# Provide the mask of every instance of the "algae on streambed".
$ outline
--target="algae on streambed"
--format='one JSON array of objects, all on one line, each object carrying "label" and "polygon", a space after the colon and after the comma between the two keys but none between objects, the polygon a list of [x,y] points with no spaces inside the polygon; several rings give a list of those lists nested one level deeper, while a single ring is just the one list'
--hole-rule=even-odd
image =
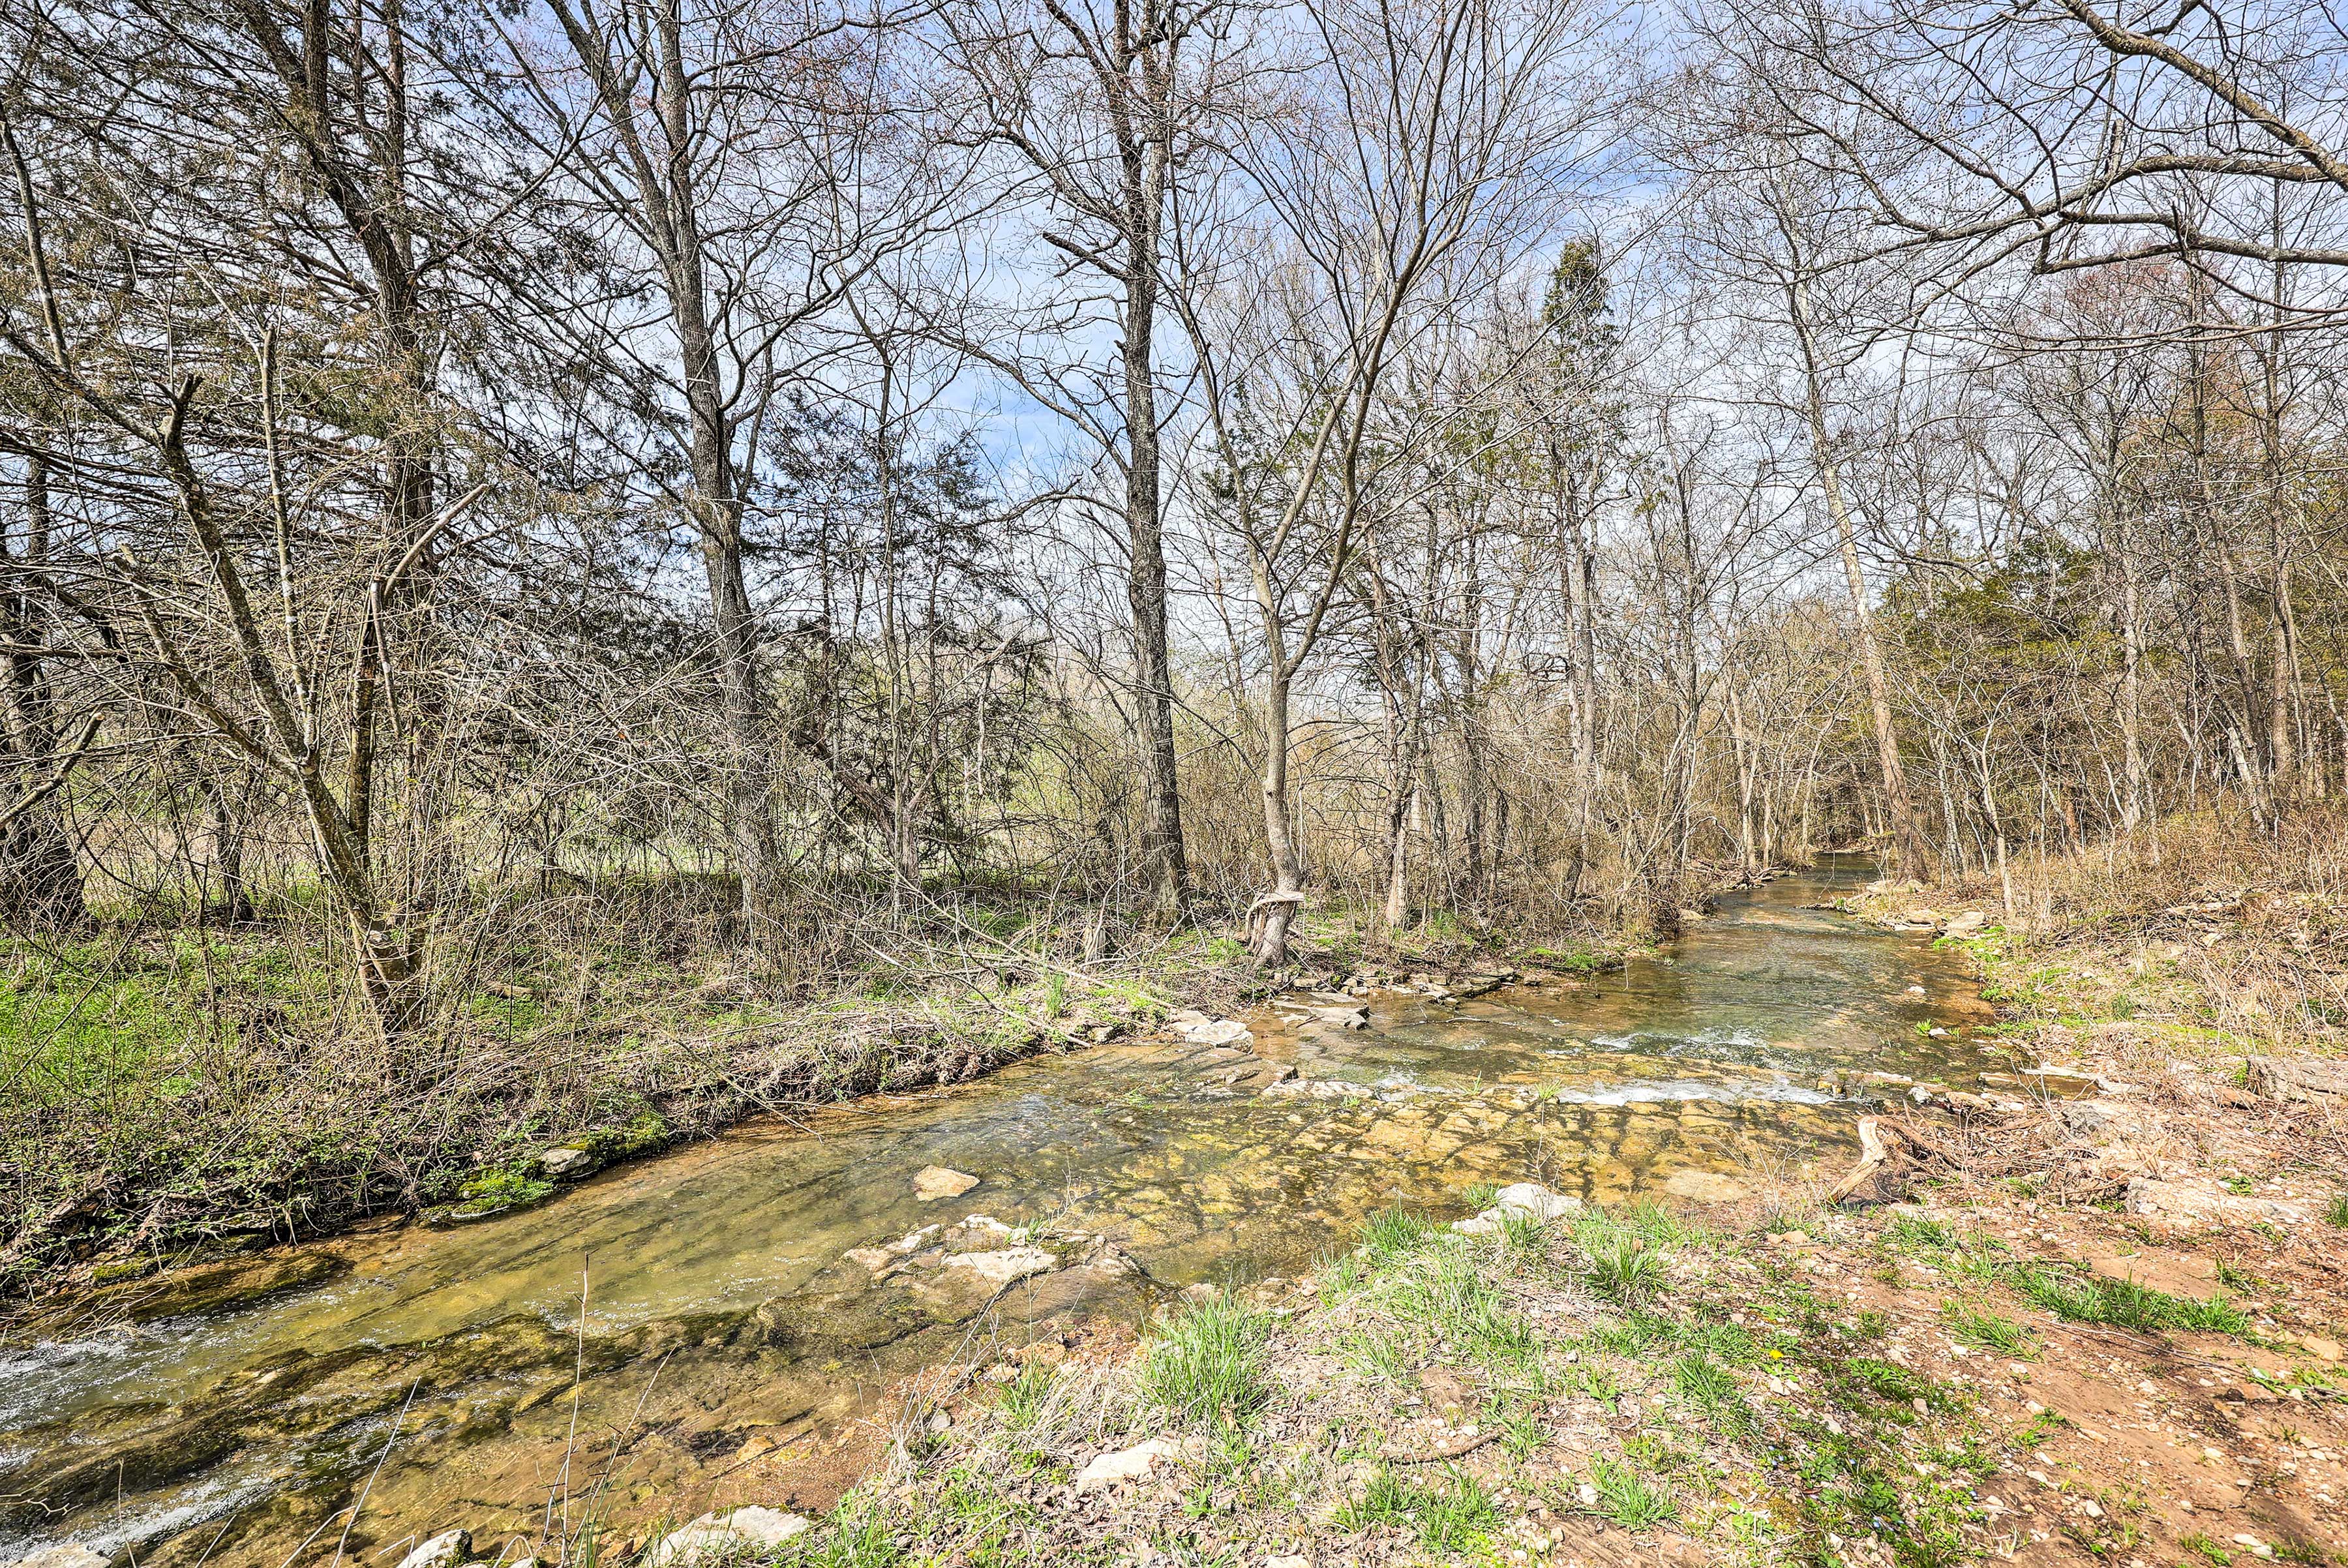
[{"label": "algae on streambed", "polygon": [[[1851,872],[1774,883],[1622,974],[1505,989],[1470,1001],[1383,996],[1366,1031],[1259,1014],[1255,1056],[1148,1041],[1028,1061],[973,1085],[824,1108],[595,1177],[551,1204],[459,1229],[349,1236],[288,1255],[335,1260],[262,1299],[21,1344],[0,1387],[1,1562],[46,1541],[84,1540],[165,1561],[277,1562],[367,1487],[353,1541],[373,1547],[441,1527],[461,1505],[477,1528],[543,1532],[551,1501],[602,1510],[619,1528],[716,1501],[823,1501],[853,1479],[856,1423],[907,1376],[950,1358],[965,1336],[1132,1325],[1172,1286],[1297,1271],[1389,1204],[1452,1209],[1471,1185],[1532,1178],[1598,1202],[1646,1193],[1718,1201],[1762,1176],[1842,1163],[1849,1139],[1849,1073],[1888,1067],[1927,1077],[1980,1065],[1961,1031],[1936,1040],[1919,1028],[1985,1017],[1954,956],[1807,910]],[[844,1256],[973,1212],[996,1216],[1052,1258],[1027,1278],[1017,1263],[957,1268],[946,1243],[921,1239],[885,1281]],[[937,1163],[983,1179],[944,1212],[912,1195],[911,1173]]]}]

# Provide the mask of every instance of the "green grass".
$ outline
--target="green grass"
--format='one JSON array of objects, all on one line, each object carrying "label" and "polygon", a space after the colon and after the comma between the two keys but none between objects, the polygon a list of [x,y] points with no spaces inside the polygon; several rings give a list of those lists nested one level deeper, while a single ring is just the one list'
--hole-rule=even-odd
[{"label": "green grass", "polygon": [[1410,1381],[1412,1365],[1407,1347],[1398,1335],[1374,1326],[1354,1330],[1339,1346],[1339,1354],[1344,1362],[1357,1373],[1399,1386]]},{"label": "green grass", "polygon": [[192,1087],[182,1074],[190,1047],[227,1046],[236,1033],[227,1013],[211,1005],[214,995],[248,988],[283,1007],[301,995],[285,959],[199,940],[191,934],[157,948],[93,939],[49,948],[16,944],[0,963],[0,1074],[21,1107],[176,1098]]},{"label": "green grass", "polygon": [[1360,1496],[1344,1505],[1334,1518],[1341,1528],[1355,1532],[1382,1527],[1397,1529],[1411,1534],[1422,1550],[1435,1553],[1468,1554],[1488,1546],[1491,1534],[1500,1524],[1499,1511],[1476,1479],[1455,1468],[1447,1469],[1438,1480],[1417,1482],[1383,1468],[1371,1477]]},{"label": "green grass", "polygon": [[2147,1332],[2171,1330],[2210,1332],[2240,1336],[2250,1331],[2250,1320],[2227,1298],[2220,1297],[2207,1301],[2172,1295],[2130,1281],[2111,1280],[2041,1263],[2013,1267],[2006,1275],[2022,1295],[2068,1321],[2106,1325]]},{"label": "green grass", "polygon": [[1636,1236],[1620,1234],[1584,1243],[1585,1261],[1581,1270],[1581,1282],[1595,1295],[1622,1307],[1635,1307],[1653,1296],[1664,1282],[1666,1272],[1664,1259]]},{"label": "green grass", "polygon": [[1056,1377],[1054,1368],[1041,1361],[1031,1361],[1023,1366],[1016,1376],[1004,1387],[996,1413],[1006,1429],[1015,1432],[1034,1428],[1041,1418]]},{"label": "green grass", "polygon": [[1382,1305],[1412,1324],[1424,1326],[1468,1357],[1492,1365],[1521,1364],[1535,1355],[1538,1342],[1529,1326],[1509,1307],[1500,1285],[1486,1277],[1465,1248],[1453,1248],[1429,1253],[1413,1268],[1396,1277],[1382,1295]]},{"label": "green grass", "polygon": [[1951,1333],[1961,1343],[1989,1349],[2012,1357],[2025,1358],[2035,1355],[2037,1335],[2030,1328],[1997,1315],[1949,1303],[1943,1306],[1943,1318]]},{"label": "green grass", "polygon": [[1946,1398],[1931,1379],[1910,1369],[1893,1363],[1869,1357],[1849,1357],[1841,1361],[1840,1373],[1845,1379],[1893,1408],[1912,1406],[1921,1399],[1929,1408],[1945,1403]]},{"label": "green grass", "polygon": [[2324,1212],[2325,1221],[2334,1228],[2348,1229],[2348,1192],[2337,1193],[2328,1202]]},{"label": "green grass", "polygon": [[1365,1224],[1361,1243],[1374,1266],[1388,1264],[1416,1252],[1439,1232],[1437,1224],[1427,1216],[1394,1206],[1373,1213]]},{"label": "green grass", "polygon": [[1684,1352],[1672,1366],[1674,1389],[1708,1420],[1724,1429],[1741,1431],[1750,1424],[1751,1413],[1744,1402],[1738,1384],[1731,1373],[1699,1348]]},{"label": "green grass", "polygon": [[1198,1425],[1241,1425],[1263,1407],[1271,1396],[1263,1365],[1271,1321],[1270,1315],[1247,1307],[1227,1293],[1210,1300],[1190,1304],[1162,1327],[1148,1346],[1141,1366],[1140,1384],[1145,1401],[1179,1423]]},{"label": "green grass", "polygon": [[1596,1511],[1611,1522],[1629,1531],[1648,1528],[1673,1518],[1678,1511],[1669,1491],[1646,1480],[1632,1466],[1603,1457],[1592,1460],[1590,1480],[1597,1495]]}]

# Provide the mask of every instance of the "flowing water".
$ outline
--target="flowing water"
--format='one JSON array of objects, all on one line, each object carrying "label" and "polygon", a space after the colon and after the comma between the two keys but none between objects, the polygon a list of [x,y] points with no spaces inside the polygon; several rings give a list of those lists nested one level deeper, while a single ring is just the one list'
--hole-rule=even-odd
[{"label": "flowing water", "polygon": [[[109,1293],[0,1349],[0,1564],[64,1540],[168,1563],[280,1563],[298,1553],[370,1559],[423,1531],[469,1524],[484,1553],[605,1515],[619,1528],[719,1502],[823,1502],[870,1448],[855,1440],[910,1373],[971,1356],[974,1338],[1021,1344],[1133,1323],[1174,1286],[1298,1272],[1387,1203],[1457,1211],[1468,1186],[1529,1179],[1601,1202],[1636,1195],[1717,1203],[1849,1161],[1863,1072],[1956,1079],[1983,1066],[1966,1037],[1987,1013],[1952,955],[1808,907],[1866,877],[1850,862],[1739,894],[1666,951],[1611,975],[1506,987],[1472,1000],[1374,997],[1370,1029],[1340,1030],[1274,1008],[1255,1019],[1259,1057],[1302,1078],[1267,1096],[1258,1059],[1158,1041],[1018,1063],[982,1082],[779,1118],[588,1181],[543,1207],[446,1232],[410,1228],[338,1239]],[[1054,1266],[996,1292],[994,1275],[943,1262],[955,1250],[1001,1260],[1040,1243]],[[860,1263],[842,1255],[980,1212],[1033,1234],[962,1228]],[[912,1173],[936,1164],[980,1178],[960,1199],[917,1201]]]}]

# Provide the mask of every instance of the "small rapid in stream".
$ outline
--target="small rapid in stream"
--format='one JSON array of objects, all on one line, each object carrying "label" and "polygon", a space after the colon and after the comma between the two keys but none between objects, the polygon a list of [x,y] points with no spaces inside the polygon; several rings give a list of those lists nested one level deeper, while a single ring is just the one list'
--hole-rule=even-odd
[{"label": "small rapid in stream", "polygon": [[[162,1563],[268,1563],[333,1555],[362,1487],[367,1501],[342,1554],[358,1562],[418,1533],[465,1523],[485,1556],[593,1505],[614,1519],[686,1516],[714,1503],[828,1499],[860,1451],[838,1438],[903,1378],[990,1336],[1012,1344],[1076,1319],[1136,1324],[1172,1286],[1299,1273],[1388,1203],[1455,1211],[1472,1184],[1531,1180],[1601,1202],[1640,1195],[1715,1203],[1776,1177],[1840,1169],[1855,1148],[1856,1077],[1873,1070],[1959,1082],[1986,1065],[1969,1037],[1988,1015],[1957,955],[1813,908],[1871,874],[1861,861],[1836,861],[1734,897],[1663,952],[1587,980],[1508,986],[1470,1000],[1373,996],[1369,1029],[1342,1030],[1272,1007],[1253,1017],[1258,1056],[1300,1078],[1266,1096],[1257,1063],[1163,1040],[1107,1046],[1020,1063],[971,1085],[813,1109],[599,1175],[541,1207],[444,1232],[413,1227],[352,1235],[112,1289],[0,1344],[0,1565],[69,1540]],[[1000,1248],[1043,1244],[1052,1265],[1012,1283],[939,1263],[954,1232],[901,1267],[844,1257],[974,1213],[1017,1229]],[[912,1174],[934,1164],[980,1178],[960,1199],[918,1202]]]}]

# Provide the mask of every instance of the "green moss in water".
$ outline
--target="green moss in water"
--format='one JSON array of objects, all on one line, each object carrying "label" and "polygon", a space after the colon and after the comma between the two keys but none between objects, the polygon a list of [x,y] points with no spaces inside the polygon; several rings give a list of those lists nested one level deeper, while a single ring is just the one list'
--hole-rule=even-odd
[{"label": "green moss in water", "polygon": [[422,1217],[427,1224],[443,1226],[469,1222],[534,1205],[547,1199],[554,1191],[553,1183],[502,1168],[473,1178],[458,1189],[458,1201],[426,1210]]}]

